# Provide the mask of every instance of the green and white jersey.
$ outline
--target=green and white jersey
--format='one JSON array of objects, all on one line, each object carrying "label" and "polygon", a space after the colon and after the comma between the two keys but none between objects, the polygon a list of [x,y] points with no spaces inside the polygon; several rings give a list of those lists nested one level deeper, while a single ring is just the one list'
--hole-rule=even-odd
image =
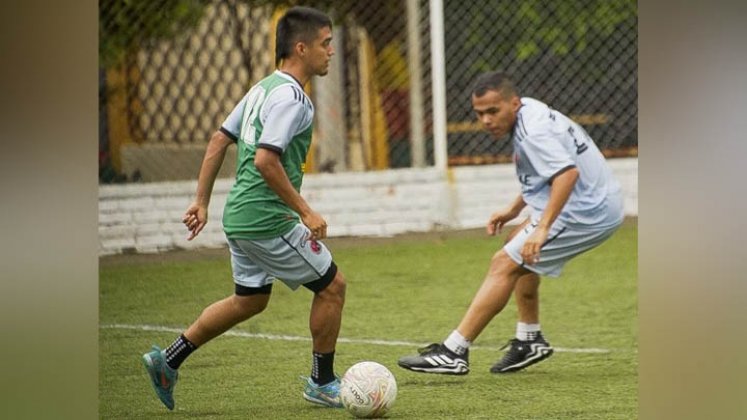
[{"label": "green and white jersey", "polygon": [[254,165],[254,160],[257,148],[266,148],[279,154],[283,167],[296,191],[300,191],[306,158],[311,141],[314,107],[298,82],[292,76],[276,71],[252,87],[222,124],[221,131],[238,143],[236,179],[226,201],[222,220],[226,237],[233,239],[267,239],[287,234],[301,219],[267,184]]}]

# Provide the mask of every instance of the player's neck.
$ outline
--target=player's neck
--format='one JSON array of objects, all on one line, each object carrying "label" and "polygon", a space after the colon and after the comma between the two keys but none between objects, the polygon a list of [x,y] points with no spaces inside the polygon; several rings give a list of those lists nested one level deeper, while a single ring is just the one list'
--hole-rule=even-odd
[{"label": "player's neck", "polygon": [[300,64],[292,61],[284,61],[278,69],[280,71],[294,78],[301,86],[303,88],[310,79],[310,75],[307,75]]}]

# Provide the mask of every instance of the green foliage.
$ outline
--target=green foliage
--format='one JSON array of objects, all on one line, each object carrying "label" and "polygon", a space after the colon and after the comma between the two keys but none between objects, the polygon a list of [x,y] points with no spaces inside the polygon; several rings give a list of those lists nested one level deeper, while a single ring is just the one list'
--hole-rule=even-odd
[{"label": "green foliage", "polygon": [[[580,55],[585,53],[590,44],[612,36],[617,31],[634,31],[636,27],[637,11],[636,0],[568,0],[552,2],[536,0],[486,0],[477,7],[465,8],[461,2],[445,2],[445,12],[447,40],[453,50],[476,51],[476,56],[471,65],[472,72],[477,73],[506,66],[504,62],[514,60],[521,62],[540,56],[562,57],[571,54]],[[469,14],[468,25],[464,26],[464,12]],[[460,73],[456,68],[450,71]]]},{"label": "green foliage", "polygon": [[99,56],[100,66],[106,68],[120,64],[127,53],[149,42],[177,37],[196,25],[202,16],[208,1],[204,0],[99,0]]},{"label": "green foliage", "polygon": [[592,2],[581,0],[554,2],[541,2],[534,0],[523,2],[518,18],[526,25],[517,44],[517,56],[521,61],[538,54],[546,49],[555,55],[565,55],[572,51],[579,53],[585,50],[592,36],[609,37],[616,29],[619,24],[637,16],[636,0],[597,0]]},{"label": "green foliage", "polygon": [[[464,378],[417,374],[396,367],[397,357],[415,352],[414,346],[338,343],[335,366],[339,373],[360,360],[375,360],[389,367],[398,379],[399,394],[390,418],[413,419],[456,418],[625,419],[637,418],[637,323],[636,319],[637,223],[628,221],[607,243],[567,264],[561,279],[542,279],[542,328],[555,348],[605,348],[609,353],[589,354],[558,351],[552,358],[523,372],[501,376],[490,374],[487,369],[503,354],[496,349],[514,334],[516,311],[513,302],[484,330],[470,356],[472,372]],[[238,419],[255,418],[334,419],[351,418],[344,411],[319,408],[302,400],[300,375],[309,374],[310,341],[283,341],[224,335],[203,346],[184,363],[175,392],[176,411],[170,412],[158,402],[137,358],[154,343],[165,346],[209,304],[233,292],[227,251],[215,257],[191,260],[164,255],[160,258],[111,257],[100,260],[100,321],[103,327],[100,331],[100,419],[143,418],[193,418]],[[420,343],[442,340],[456,326],[484,276],[491,255],[499,248],[503,238],[489,238],[480,231],[409,237],[367,243],[337,239],[326,241],[349,282],[341,338],[396,340]],[[293,292],[278,282],[266,312],[234,328],[238,333],[259,333],[308,337],[308,313],[312,295],[304,289]],[[174,328],[174,332],[147,331],[110,326],[114,324],[159,325]]]}]

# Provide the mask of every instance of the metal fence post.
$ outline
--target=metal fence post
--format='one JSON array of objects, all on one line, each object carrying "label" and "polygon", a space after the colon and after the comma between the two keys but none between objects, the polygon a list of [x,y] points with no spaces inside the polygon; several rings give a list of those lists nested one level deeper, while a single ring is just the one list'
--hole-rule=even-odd
[{"label": "metal fence post", "polygon": [[432,81],[433,103],[433,126],[435,167],[440,170],[445,171],[448,165],[447,158],[447,128],[446,105],[446,86],[445,63],[444,29],[443,4],[443,0],[429,0],[430,9],[431,29],[431,61]]}]

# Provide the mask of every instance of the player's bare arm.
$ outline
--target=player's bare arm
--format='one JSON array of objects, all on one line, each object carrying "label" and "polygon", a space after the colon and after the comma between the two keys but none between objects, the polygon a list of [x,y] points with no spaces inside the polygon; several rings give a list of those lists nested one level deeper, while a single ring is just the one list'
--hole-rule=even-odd
[{"label": "player's bare arm", "polygon": [[221,131],[216,131],[212,136],[208,143],[203,161],[200,170],[195,201],[188,207],[183,218],[183,222],[189,230],[188,240],[194,239],[201,231],[207,223],[208,219],[208,207],[217,174],[224,160],[227,148],[234,142]]},{"label": "player's bare arm", "polygon": [[258,148],[256,153],[254,162],[256,167],[271,189],[292,209],[300,215],[302,223],[308,227],[312,234],[312,239],[325,239],[327,231],[327,223],[319,214],[312,210],[308,204],[298,192],[293,187],[280,161],[280,156],[277,152],[262,148]]},{"label": "player's bare arm", "polygon": [[554,176],[551,182],[550,198],[536,229],[527,240],[522,248],[521,255],[523,259],[531,264],[536,262],[540,253],[540,249],[547,239],[548,233],[552,224],[560,213],[571,194],[579,175],[578,170],[574,167],[569,167]]},{"label": "player's bare arm", "polygon": [[487,233],[492,236],[498,233],[500,233],[504,225],[518,216],[521,211],[526,205],[520,193],[513,202],[509,206],[504,209],[497,211],[491,215],[486,227]]}]

